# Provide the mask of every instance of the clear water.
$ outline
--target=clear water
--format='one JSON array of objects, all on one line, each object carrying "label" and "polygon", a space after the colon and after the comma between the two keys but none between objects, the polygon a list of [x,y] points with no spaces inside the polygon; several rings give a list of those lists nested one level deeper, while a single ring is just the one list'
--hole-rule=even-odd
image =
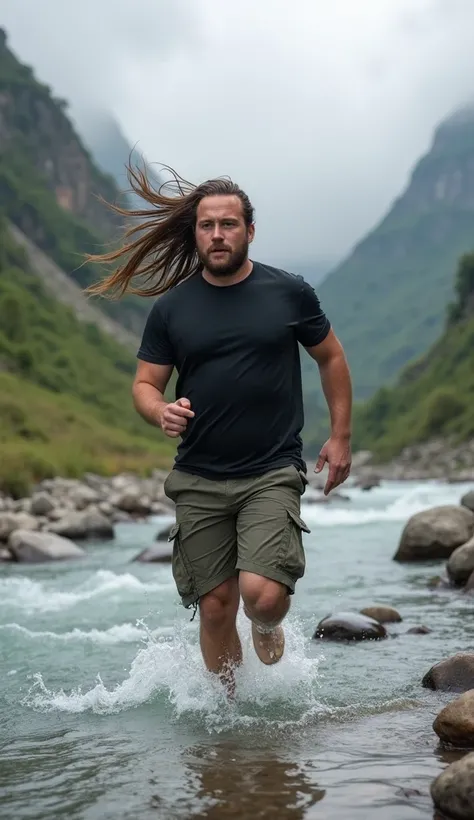
[{"label": "clear water", "polygon": [[[198,648],[198,625],[178,603],[169,566],[130,564],[131,558],[151,542],[165,518],[138,525],[120,525],[115,543],[90,545],[85,562],[0,568],[0,651],[1,691],[0,814],[2,818],[83,818],[87,820],[226,818],[322,818],[326,820],[407,820],[434,817],[428,786],[450,758],[440,751],[431,724],[447,697],[421,689],[421,678],[434,662],[456,651],[474,648],[473,600],[458,593],[428,590],[427,579],[441,570],[439,565],[401,566],[392,561],[402,527],[412,513],[439,503],[457,503],[466,487],[459,485],[425,484],[387,484],[368,493],[350,489],[351,502],[328,506],[305,506],[302,513],[313,532],[306,537],[307,574],[299,584],[287,623],[287,649],[283,660],[272,668],[262,666],[252,652],[248,623],[239,615],[245,662],[238,675],[237,700],[230,706],[218,685],[205,673]],[[311,639],[318,620],[335,610],[357,610],[376,601],[398,607],[405,621],[390,630],[394,637],[386,641],[352,645],[324,644]],[[405,635],[410,625],[431,626],[431,635]]]}]

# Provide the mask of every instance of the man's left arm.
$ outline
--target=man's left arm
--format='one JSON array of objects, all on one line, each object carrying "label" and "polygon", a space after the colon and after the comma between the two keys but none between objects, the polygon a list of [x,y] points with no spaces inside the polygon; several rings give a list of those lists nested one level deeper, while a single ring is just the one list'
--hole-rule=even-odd
[{"label": "man's left arm", "polygon": [[352,388],[350,373],[343,347],[331,328],[323,341],[313,346],[305,347],[309,354],[318,364],[323,391],[328,405],[331,422],[331,436],[322,448],[314,472],[320,472],[327,461],[329,468],[328,478],[324,490],[325,495],[346,480],[350,474],[351,464]]}]

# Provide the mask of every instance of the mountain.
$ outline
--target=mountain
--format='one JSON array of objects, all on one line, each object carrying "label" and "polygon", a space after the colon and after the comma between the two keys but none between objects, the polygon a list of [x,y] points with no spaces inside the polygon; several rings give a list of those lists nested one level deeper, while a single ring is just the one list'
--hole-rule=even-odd
[{"label": "mountain", "polygon": [[474,247],[474,108],[466,108],[450,117],[437,128],[430,150],[416,165],[406,188],[379,224],[357,245],[349,256],[318,285],[321,301],[346,349],[353,377],[355,394],[359,398],[370,397],[380,385],[390,383],[405,364],[428,349],[442,330],[445,307],[453,294],[452,272],[460,255]]},{"label": "mountain", "polygon": [[429,351],[405,368],[394,386],[381,388],[364,406],[357,407],[355,412],[356,448],[371,449],[380,460],[387,460],[398,454],[404,447],[437,438],[452,439],[458,443],[474,437],[474,253],[462,255],[459,261],[454,286],[455,299],[449,306],[442,333]]},{"label": "mountain", "polygon": [[[22,64],[9,48],[5,32],[0,29],[0,210],[33,242],[79,285],[83,287],[99,279],[104,273],[92,265],[82,265],[85,253],[98,251],[114,242],[122,225],[121,219],[102,202],[123,203],[123,196],[112,177],[99,170],[67,116],[67,103],[54,98],[49,88],[38,81],[29,67]],[[147,300],[128,297],[119,302],[105,299],[100,300],[100,307],[138,336],[150,306]]]}]

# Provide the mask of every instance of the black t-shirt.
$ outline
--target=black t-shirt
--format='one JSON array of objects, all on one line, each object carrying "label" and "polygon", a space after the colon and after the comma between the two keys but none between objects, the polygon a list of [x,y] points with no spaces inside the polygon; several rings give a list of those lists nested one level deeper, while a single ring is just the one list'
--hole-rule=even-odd
[{"label": "black t-shirt", "polygon": [[313,289],[303,278],[261,263],[254,263],[250,276],[235,285],[213,286],[198,273],[155,300],[146,323],[138,358],[156,364],[173,364],[177,371],[176,398],[188,398],[196,417],[190,419],[179,445],[175,465],[178,469],[212,479],[242,477],[262,474],[271,469],[292,465],[305,470],[300,433],[304,422],[301,373],[298,342],[307,347],[321,343],[328,333],[331,326]]}]

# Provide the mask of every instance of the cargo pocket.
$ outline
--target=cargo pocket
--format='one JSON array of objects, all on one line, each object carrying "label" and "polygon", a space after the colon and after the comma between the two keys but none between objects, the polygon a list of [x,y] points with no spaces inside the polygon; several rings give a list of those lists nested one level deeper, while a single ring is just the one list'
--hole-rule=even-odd
[{"label": "cargo pocket", "polygon": [[302,532],[310,533],[311,531],[301,517],[296,513],[291,510],[287,510],[288,519],[285,542],[285,548],[282,552],[281,557],[281,569],[296,580],[304,575],[306,563],[302,537]]},{"label": "cargo pocket", "polygon": [[173,541],[172,566],[172,571],[175,583],[179,594],[182,599],[183,605],[187,607],[194,603],[195,594],[193,579],[192,575],[189,570],[188,563],[184,554],[180,541],[180,525],[176,523],[171,527],[168,539],[169,542]]}]

